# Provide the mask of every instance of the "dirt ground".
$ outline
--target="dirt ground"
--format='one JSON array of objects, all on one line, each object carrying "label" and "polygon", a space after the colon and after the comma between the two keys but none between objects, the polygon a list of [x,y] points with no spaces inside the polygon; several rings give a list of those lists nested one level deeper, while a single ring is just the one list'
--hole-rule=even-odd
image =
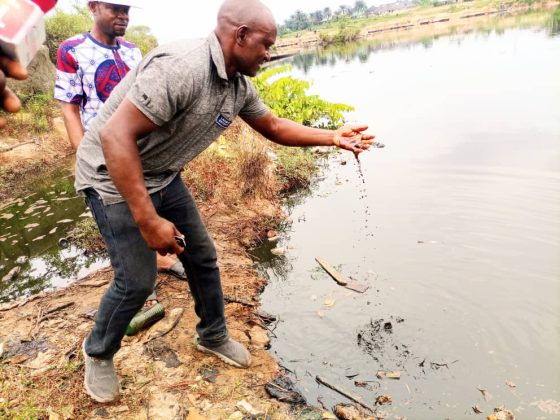
[{"label": "dirt ground", "polygon": [[[231,336],[250,348],[253,359],[251,369],[236,369],[197,351],[192,343],[197,321],[187,283],[160,273],[157,286],[158,300],[165,306],[166,316],[150,328],[132,337],[126,337],[115,361],[121,383],[121,398],[112,404],[96,404],[83,391],[83,359],[80,345],[93,324],[93,316],[100,298],[112,279],[112,269],[103,269],[63,289],[0,306],[0,418],[39,418],[60,419],[77,418],[160,419],[240,419],[245,417],[283,419],[297,417],[298,411],[267,396],[263,385],[279,374],[278,365],[265,350],[268,343],[267,327],[257,314],[260,294],[266,282],[258,277],[246,252],[246,246],[265,234],[283,217],[277,202],[252,199],[233,209],[217,201],[202,204],[200,210],[217,246],[226,303],[226,313]],[[2,177],[4,194],[2,201],[14,195],[26,174],[37,173],[54,166],[57,160],[72,153],[60,134],[51,134],[36,141],[0,154],[3,170],[9,168],[8,176]],[[16,140],[4,139],[1,144],[17,144]]]},{"label": "dirt ground", "polygon": [[[115,361],[121,381],[121,399],[111,404],[96,404],[82,391],[83,367],[80,345],[93,323],[92,317],[102,294],[112,279],[112,269],[103,269],[65,289],[39,295],[23,301],[3,305],[0,309],[0,340],[3,344],[2,396],[0,402],[5,405],[4,413],[34,413],[40,418],[117,418],[121,419],[226,418],[240,418],[247,414],[236,405],[244,399],[258,412],[280,419],[295,417],[289,407],[268,398],[262,386],[280,373],[277,364],[264,349],[268,342],[266,326],[257,315],[258,297],[265,283],[253,271],[252,263],[239,243],[217,232],[214,236],[217,245],[226,301],[226,312],[231,336],[250,348],[253,359],[252,367],[246,370],[236,369],[197,351],[192,344],[197,320],[186,283],[168,275],[159,275],[157,288],[158,300],[166,307],[166,317],[148,329],[132,337],[126,337]],[[208,220],[210,231],[216,232],[216,225],[227,223],[229,218],[215,212]],[[178,324],[164,335],[174,319],[178,319]]]}]

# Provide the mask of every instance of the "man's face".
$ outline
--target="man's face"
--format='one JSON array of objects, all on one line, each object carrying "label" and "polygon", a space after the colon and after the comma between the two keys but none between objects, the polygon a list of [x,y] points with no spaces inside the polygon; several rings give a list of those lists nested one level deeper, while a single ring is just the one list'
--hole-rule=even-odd
[{"label": "man's face", "polygon": [[252,77],[256,75],[263,63],[270,60],[270,49],[274,44],[276,40],[276,26],[269,28],[258,28],[254,29],[248,28],[244,43],[243,44],[240,49],[240,53],[237,58],[237,68],[240,73]]},{"label": "man's face", "polygon": [[105,34],[112,37],[121,36],[125,34],[128,25],[129,17],[129,6],[119,5],[102,2],[95,2],[92,7],[92,11],[94,15],[95,25]]}]

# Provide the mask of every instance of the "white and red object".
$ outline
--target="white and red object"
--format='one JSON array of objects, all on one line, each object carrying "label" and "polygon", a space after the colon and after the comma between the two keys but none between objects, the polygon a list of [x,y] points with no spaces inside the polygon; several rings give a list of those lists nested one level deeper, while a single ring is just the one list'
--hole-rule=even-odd
[{"label": "white and red object", "polygon": [[8,56],[19,61],[22,65],[27,66],[34,56],[37,51],[44,42],[46,37],[44,25],[44,14],[41,7],[48,8],[51,3],[56,3],[53,1],[38,1],[42,7],[29,0],[0,0],[0,53]]}]

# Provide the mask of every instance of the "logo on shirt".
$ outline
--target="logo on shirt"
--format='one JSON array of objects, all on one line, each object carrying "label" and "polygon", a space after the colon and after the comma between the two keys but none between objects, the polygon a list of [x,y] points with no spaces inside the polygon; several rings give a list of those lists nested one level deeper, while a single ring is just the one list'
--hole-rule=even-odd
[{"label": "logo on shirt", "polygon": [[216,123],[221,127],[225,129],[228,128],[231,123],[231,121],[230,121],[222,115],[220,115],[222,114],[218,115],[216,119]]}]

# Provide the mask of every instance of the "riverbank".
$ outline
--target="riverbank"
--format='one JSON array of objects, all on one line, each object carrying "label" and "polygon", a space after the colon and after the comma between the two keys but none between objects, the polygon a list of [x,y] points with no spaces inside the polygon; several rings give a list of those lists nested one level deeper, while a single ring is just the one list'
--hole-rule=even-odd
[{"label": "riverbank", "polygon": [[451,33],[469,32],[478,27],[487,27],[491,21],[499,18],[501,27],[508,24],[508,20],[513,21],[524,15],[533,14],[533,24],[549,18],[549,13],[560,4],[558,0],[548,1],[537,1],[532,3],[515,1],[501,2],[479,0],[435,7],[417,7],[398,11],[387,15],[360,19],[348,22],[344,28],[340,28],[334,23],[311,30],[307,30],[289,34],[279,39],[276,44],[277,54],[296,54],[312,48],[330,46],[339,33],[354,33],[352,41],[370,41],[389,42],[393,41],[406,42],[421,39],[425,36],[436,36]]},{"label": "riverbank", "polygon": [[[99,404],[90,400],[82,390],[83,366],[80,344],[91,327],[96,307],[102,294],[112,279],[112,269],[103,269],[65,288],[0,305],[0,361],[2,365],[0,387],[0,418],[146,418],[155,419],[190,418],[240,418],[252,411],[268,418],[281,419],[298,417],[298,409],[268,398],[263,386],[279,374],[279,366],[265,350],[268,344],[267,325],[258,315],[259,296],[266,282],[258,276],[246,251],[250,245],[262,240],[284,220],[277,198],[285,184],[276,175],[282,172],[283,158],[273,161],[269,156],[276,156],[269,144],[239,123],[189,166],[183,175],[196,197],[204,220],[216,243],[226,299],[226,314],[231,335],[250,348],[253,358],[252,368],[245,370],[235,369],[197,351],[192,344],[197,320],[187,284],[167,275],[159,274],[157,287],[158,299],[166,308],[166,317],[147,330],[123,341],[123,346],[115,361],[121,381],[121,398],[112,404]],[[3,168],[13,168],[2,175],[3,203],[13,196],[9,191],[25,192],[25,186],[14,189],[14,180],[23,174],[40,175],[41,171],[57,165],[57,159],[72,152],[54,135],[45,137],[40,145],[29,144],[42,152],[34,153],[22,146],[2,155]],[[26,158],[20,159],[24,150]]]}]

